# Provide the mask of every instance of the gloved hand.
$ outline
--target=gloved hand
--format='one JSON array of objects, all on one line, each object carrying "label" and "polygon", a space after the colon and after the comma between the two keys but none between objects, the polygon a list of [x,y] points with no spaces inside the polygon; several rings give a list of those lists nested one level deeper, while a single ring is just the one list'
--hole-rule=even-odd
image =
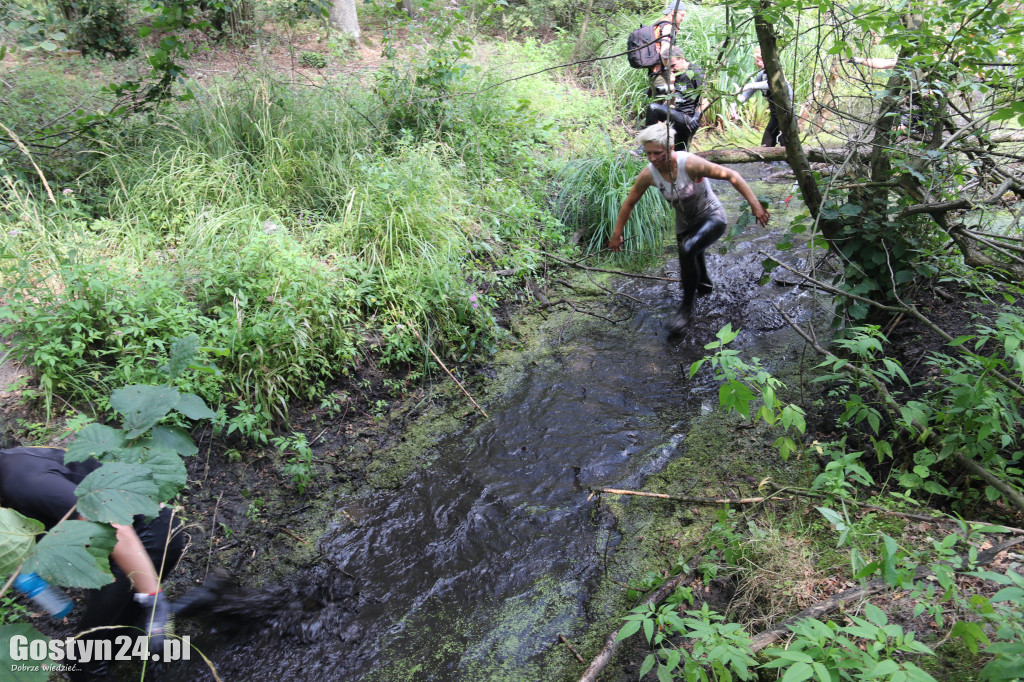
[{"label": "gloved hand", "polygon": [[859,64],[861,60],[855,57],[853,58],[846,59],[847,63],[854,64]]},{"label": "gloved hand", "polygon": [[136,593],[134,597],[136,602],[142,605],[144,610],[142,627],[149,638],[149,649],[151,653],[162,654],[170,610],[170,602],[163,590],[153,594],[144,594]]}]

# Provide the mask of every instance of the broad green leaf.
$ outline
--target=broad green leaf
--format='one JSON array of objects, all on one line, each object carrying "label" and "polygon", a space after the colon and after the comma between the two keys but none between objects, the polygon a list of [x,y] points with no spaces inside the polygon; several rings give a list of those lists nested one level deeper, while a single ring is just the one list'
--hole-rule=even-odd
[{"label": "broad green leaf", "polygon": [[165,448],[183,456],[191,456],[196,454],[198,450],[189,433],[180,427],[174,426],[155,426],[151,433],[153,444]]},{"label": "broad green leaf", "polygon": [[891,675],[900,669],[899,665],[891,659],[881,661],[865,675],[867,679],[880,678]]},{"label": "broad green leaf", "polygon": [[35,536],[45,530],[44,524],[36,520],[24,516],[12,509],[0,507],[0,578],[6,576],[14,571],[31,551],[35,543]]},{"label": "broad green leaf", "polygon": [[817,510],[825,517],[827,521],[835,526],[839,530],[840,530],[846,527],[846,523],[843,517],[835,511],[824,507],[816,507]]},{"label": "broad green leaf", "polygon": [[173,498],[187,482],[187,473],[184,463],[179,455],[170,449],[154,445],[151,440],[146,439],[133,447],[114,451],[110,454],[110,461],[143,466],[158,489],[156,501],[165,502]]},{"label": "broad green leaf", "polygon": [[782,679],[782,682],[800,682],[812,678],[814,673],[812,666],[802,662],[796,662],[786,670],[786,672]]},{"label": "broad green leaf", "polygon": [[177,410],[188,418],[196,420],[201,419],[211,419],[216,416],[215,412],[211,410],[199,396],[190,393],[180,394],[180,399],[176,407]]},{"label": "broad green leaf", "polygon": [[158,501],[165,502],[173,498],[187,483],[187,470],[180,456],[173,451],[161,448],[154,448],[149,451],[147,456],[142,463],[149,471],[154,482],[159,487]]},{"label": "broad green leaf", "polygon": [[991,602],[1012,601],[1019,603],[1024,603],[1024,589],[1014,586],[1001,589],[991,598]]},{"label": "broad green leaf", "polygon": [[114,528],[109,525],[76,520],[64,520],[45,535],[25,562],[23,570],[37,573],[54,584],[70,587],[95,588],[101,587],[113,581],[109,568],[109,555],[116,541]]},{"label": "broad green leaf", "polygon": [[153,426],[180,402],[180,395],[176,388],[158,386],[134,385],[117,389],[111,394],[110,406],[125,416],[124,423],[127,438],[132,439],[137,437]]},{"label": "broad green leaf", "polygon": [[643,663],[639,672],[639,676],[641,679],[650,672],[653,668],[656,662],[655,655],[653,654],[648,654]]},{"label": "broad green leaf", "polygon": [[190,364],[195,357],[200,347],[200,341],[198,335],[192,334],[176,340],[171,345],[168,364],[164,367],[172,379],[176,377],[183,371],[188,368]]},{"label": "broad green leaf", "polygon": [[634,620],[626,623],[620,630],[616,641],[621,641],[635,634],[641,628],[642,621]]},{"label": "broad green leaf", "polygon": [[[27,644],[41,639],[49,644],[50,638],[36,631],[29,622],[13,623],[0,626],[0,669],[4,672],[3,679],[12,682],[47,682],[50,676],[49,672],[42,669],[42,663],[50,663],[48,658],[41,661],[27,660]],[[13,646],[12,639],[16,636],[24,637],[26,643],[24,655],[21,649]],[[17,670],[21,666],[36,669],[30,670]],[[17,652],[20,660],[15,660],[12,654]]]},{"label": "broad green leaf", "polygon": [[153,517],[159,513],[159,507],[155,500],[160,491],[148,469],[144,465],[121,462],[109,462],[84,478],[75,491],[79,499],[78,510],[84,518],[94,521],[130,525],[137,514]]},{"label": "broad green leaf", "polygon": [[111,450],[124,447],[126,443],[124,432],[115,428],[94,423],[83,428],[69,445],[64,457],[65,463],[83,461],[91,457],[98,457]]}]

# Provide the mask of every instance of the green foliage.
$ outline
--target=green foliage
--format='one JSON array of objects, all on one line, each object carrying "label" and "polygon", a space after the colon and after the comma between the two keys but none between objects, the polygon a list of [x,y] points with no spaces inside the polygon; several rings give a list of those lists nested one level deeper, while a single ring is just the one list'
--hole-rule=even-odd
[{"label": "green foliage", "polygon": [[[803,409],[797,405],[780,400],[778,393],[785,390],[785,385],[765,370],[757,357],[748,361],[741,359],[739,351],[724,347],[736,339],[739,333],[728,324],[716,334],[718,340],[707,344],[705,348],[716,352],[691,364],[689,375],[691,379],[706,362],[716,369],[715,379],[722,382],[719,388],[719,405],[729,411],[735,411],[746,420],[763,421],[770,427],[781,426],[783,434],[774,442],[784,460],[802,448],[789,434],[793,433],[801,438],[806,431],[806,423]],[[761,402],[755,413],[750,410],[755,402]]]},{"label": "green foliage", "polygon": [[978,595],[969,599],[967,606],[980,617],[982,624],[966,620],[957,622],[952,631],[952,635],[961,637],[972,652],[978,653],[980,643],[985,646],[984,653],[993,657],[981,671],[981,679],[997,681],[1017,679],[1024,668],[1024,579],[1018,572],[1007,571],[1005,575],[989,571],[977,571],[971,575],[1005,586],[990,598]]},{"label": "green foliage", "polygon": [[785,669],[784,680],[855,680],[880,678],[924,682],[934,682],[934,678],[909,660],[901,660],[901,655],[912,654],[934,655],[929,648],[915,640],[913,633],[904,632],[903,628],[895,624],[890,624],[884,612],[868,602],[865,606],[865,617],[848,616],[852,624],[840,626],[831,621],[826,624],[814,619],[807,619],[789,627],[794,635],[786,648],[770,648],[765,653],[775,659],[761,667]]},{"label": "green foliage", "polygon": [[35,536],[44,530],[44,524],[36,520],[25,517],[11,509],[0,507],[0,575],[7,575],[13,572],[30,553],[35,543]]},{"label": "green foliage", "polygon": [[303,66],[318,69],[324,69],[327,65],[327,57],[321,53],[309,51],[302,51],[299,56],[299,63]]},{"label": "green foliage", "polygon": [[293,433],[288,436],[279,436],[271,439],[272,444],[281,452],[282,458],[288,456],[282,468],[283,473],[288,476],[300,494],[304,494],[307,487],[312,479],[313,473],[312,450],[307,442],[305,434],[299,433]]},{"label": "green foliage", "polygon": [[131,16],[129,3],[124,0],[62,0],[62,5],[75,16],[71,26],[70,39],[71,45],[81,50],[83,54],[96,53],[119,59],[126,58],[136,53],[136,47],[131,37],[134,28],[129,21]]},{"label": "green foliage", "polygon": [[6,33],[13,36],[20,49],[27,50],[42,50],[48,52],[56,51],[67,39],[67,26],[62,16],[56,11],[56,7],[48,4],[41,5],[34,3],[16,3],[12,2],[0,7],[0,24]]},{"label": "green foliage", "polygon": [[[17,602],[15,597],[11,596],[0,597],[0,628],[8,625],[17,623],[28,620],[29,616],[28,608]],[[3,665],[2,658],[0,658],[0,665]],[[0,639],[4,636],[0,634]],[[8,639],[3,641],[10,641]]]},{"label": "green foliage", "polygon": [[[676,611],[680,600],[676,599],[656,607],[646,603],[635,608],[624,618],[625,622],[618,635],[620,642],[642,630],[647,641],[654,651],[647,656],[639,671],[642,678],[657,667],[658,680],[686,679],[706,682],[710,680],[752,680],[758,678],[753,669],[758,663],[749,653],[750,640],[739,624],[724,622],[723,616],[710,611],[706,603],[698,610],[689,610],[682,616]],[[691,650],[674,643],[671,638],[677,636],[690,639]]]},{"label": "green foliage", "polygon": [[[906,374],[898,363],[884,355],[884,338],[876,327],[854,328],[835,342],[843,356],[822,363],[829,371],[815,381],[832,381],[846,387],[841,423],[871,428],[869,438],[879,460],[894,456],[893,437],[882,437],[886,426],[905,436],[899,453],[910,462],[898,482],[908,490],[957,497],[947,488],[945,461],[959,455],[979,462],[1019,488],[1021,480],[1022,395],[998,376],[1020,379],[1024,321],[1014,309],[1003,309],[990,320],[979,320],[975,334],[965,335],[949,343],[950,353],[934,353],[926,362],[932,369],[926,391],[916,391],[913,399],[900,400],[903,392],[911,388]],[[1002,494],[991,485],[984,490],[988,500],[998,499]]]},{"label": "green foliage", "polygon": [[[0,556],[5,557],[5,564],[24,559],[24,570],[35,571],[48,580],[60,585],[79,587],[99,587],[111,581],[107,558],[115,540],[113,528],[108,523],[130,524],[135,515],[155,516],[159,511],[159,503],[170,501],[187,482],[181,455],[193,455],[197,451],[188,434],[175,426],[157,425],[174,411],[187,418],[206,419],[214,415],[197,395],[181,392],[170,386],[128,386],[116,392],[109,402],[125,417],[120,429],[98,424],[88,424],[66,450],[65,461],[72,462],[94,457],[105,464],[87,476],[77,487],[78,509],[89,521],[67,519],[57,524],[33,548],[34,538],[27,536],[29,548],[26,552],[26,522],[7,509],[0,517]],[[193,363],[197,346],[194,341],[173,343],[167,366],[179,372]],[[166,376],[173,381],[175,374]]]}]

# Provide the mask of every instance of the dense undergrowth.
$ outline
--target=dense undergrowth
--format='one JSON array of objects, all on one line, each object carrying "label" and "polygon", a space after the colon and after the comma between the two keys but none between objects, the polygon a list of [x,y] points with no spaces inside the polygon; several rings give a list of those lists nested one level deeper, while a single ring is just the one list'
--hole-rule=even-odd
[{"label": "dense undergrowth", "polygon": [[[410,364],[425,373],[425,348],[415,333],[444,355],[462,360],[483,357],[502,335],[493,313],[540,261],[525,245],[560,247],[567,234],[548,208],[546,183],[560,160],[553,144],[581,109],[598,122],[609,110],[579,94],[569,106],[554,99],[564,87],[548,83],[538,105],[529,100],[530,81],[475,93],[497,78],[469,70],[442,107],[420,102],[393,104],[416,95],[411,74],[381,82],[384,98],[348,82],[334,82],[323,90],[299,91],[269,72],[199,90],[188,106],[119,127],[116,135],[97,139],[76,180],[52,182],[53,203],[34,178],[8,174],[3,188],[5,245],[3,334],[15,342],[15,355],[39,370],[48,405],[53,393],[103,409],[111,386],[152,381],[169,341],[194,331],[221,373],[203,376],[192,389],[222,408],[244,402],[269,421],[285,422],[289,400],[317,398],[327,383],[363,363]],[[543,65],[541,52],[510,46],[504,58],[522,57],[527,64]],[[49,62],[26,63],[23,82],[32,83],[32,72],[56,68]],[[43,177],[54,177],[46,156],[33,155]]]}]

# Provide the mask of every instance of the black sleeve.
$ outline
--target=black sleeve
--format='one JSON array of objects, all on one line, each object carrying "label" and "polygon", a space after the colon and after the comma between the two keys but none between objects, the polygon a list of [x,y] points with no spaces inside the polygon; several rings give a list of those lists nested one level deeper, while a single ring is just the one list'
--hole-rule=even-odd
[{"label": "black sleeve", "polygon": [[60,462],[45,456],[33,454],[7,452],[0,459],[0,497],[5,505],[26,516],[42,521],[48,529],[57,524],[77,502],[75,491],[77,482],[72,480],[69,470]]}]

